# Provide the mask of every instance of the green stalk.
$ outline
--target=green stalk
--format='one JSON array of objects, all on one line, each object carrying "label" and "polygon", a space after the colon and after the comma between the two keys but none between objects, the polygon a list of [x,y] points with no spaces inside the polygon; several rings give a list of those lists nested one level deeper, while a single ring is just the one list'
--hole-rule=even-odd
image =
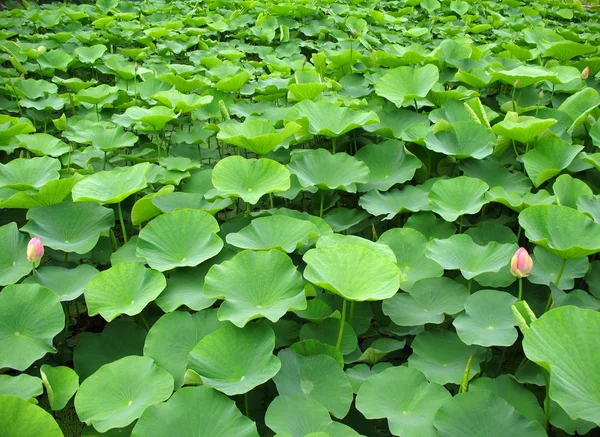
[{"label": "green stalk", "polygon": [[469,279],[467,285],[468,291],[470,295],[471,293],[472,279]]},{"label": "green stalk", "polygon": [[332,138],[332,154],[335,154],[336,152],[336,144],[337,140],[336,138]]},{"label": "green stalk", "polygon": [[460,393],[466,393],[468,390],[469,378],[470,370],[472,363],[473,358],[473,354],[471,354],[468,359],[462,378],[460,387],[459,392]]},{"label": "green stalk", "polygon": [[339,351],[342,342],[344,326],[346,315],[347,303],[346,299],[343,299],[342,312],[340,320],[340,324],[336,343],[336,347]]},{"label": "green stalk", "polygon": [[248,393],[247,391],[244,395],[245,413],[246,417],[249,417],[249,404],[248,397]]},{"label": "green stalk", "polygon": [[[563,258],[562,264],[557,277],[554,283],[554,284],[557,288],[561,279],[565,269],[566,265],[566,258]],[[551,291],[546,305],[545,312],[549,310],[551,306],[553,301],[552,296],[552,295]]]},{"label": "green stalk", "polygon": [[519,286],[518,301],[521,301],[522,299],[522,279],[523,278],[519,277]]},{"label": "green stalk", "polygon": [[127,234],[123,217],[121,205],[121,202],[119,202],[118,205],[118,210],[119,218],[123,236],[124,243],[127,243],[128,239],[127,238]]},{"label": "green stalk", "polygon": [[320,209],[319,217],[322,218],[323,214],[324,200],[324,191],[322,190],[321,192]]},{"label": "green stalk", "polygon": [[272,193],[267,193],[269,194],[270,208],[271,209],[273,209],[274,208],[273,197]]},{"label": "green stalk", "polygon": [[351,301],[350,308],[349,320],[348,323],[351,324],[352,324],[354,312],[355,305],[355,301]]}]

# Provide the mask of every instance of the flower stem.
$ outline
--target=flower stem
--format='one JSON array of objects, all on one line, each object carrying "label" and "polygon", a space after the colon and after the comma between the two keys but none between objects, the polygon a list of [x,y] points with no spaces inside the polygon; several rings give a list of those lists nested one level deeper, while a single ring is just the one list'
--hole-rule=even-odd
[{"label": "flower stem", "polygon": [[522,299],[522,279],[523,278],[519,277],[519,287],[518,300],[521,301]]},{"label": "flower stem", "polygon": [[346,299],[343,299],[342,312],[340,320],[340,324],[339,328],[337,341],[336,343],[336,347],[339,351],[342,342],[344,326],[345,322],[347,306],[347,302]]},{"label": "flower stem", "polygon": [[127,243],[128,239],[127,238],[127,234],[123,217],[121,205],[121,202],[119,202],[118,205],[118,210],[119,218],[123,236],[123,239],[124,243]]},{"label": "flower stem", "polygon": [[320,208],[319,212],[319,216],[321,219],[323,215],[324,197],[324,191],[321,191]]},{"label": "flower stem", "polygon": [[248,393],[247,391],[244,395],[245,413],[246,417],[249,417],[249,406]]},{"label": "flower stem", "polygon": [[[554,283],[554,284],[557,288],[564,272],[566,265],[566,258],[564,258],[561,265],[558,275]],[[545,312],[549,311],[549,310],[552,305],[553,300],[552,297],[552,293],[551,291],[546,305]]]}]

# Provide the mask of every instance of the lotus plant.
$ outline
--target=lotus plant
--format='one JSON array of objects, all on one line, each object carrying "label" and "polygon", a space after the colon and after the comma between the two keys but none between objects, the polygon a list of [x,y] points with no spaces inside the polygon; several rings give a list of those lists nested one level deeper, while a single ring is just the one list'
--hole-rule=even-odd
[{"label": "lotus plant", "polygon": [[44,254],[44,247],[41,238],[37,237],[33,237],[29,242],[27,246],[27,260],[33,264],[33,271],[35,275],[35,267],[37,263],[39,263]]},{"label": "lotus plant", "polygon": [[522,301],[522,278],[527,277],[530,273],[533,267],[533,261],[526,248],[520,247],[513,256],[511,260],[511,273],[519,279],[519,292],[518,299]]}]

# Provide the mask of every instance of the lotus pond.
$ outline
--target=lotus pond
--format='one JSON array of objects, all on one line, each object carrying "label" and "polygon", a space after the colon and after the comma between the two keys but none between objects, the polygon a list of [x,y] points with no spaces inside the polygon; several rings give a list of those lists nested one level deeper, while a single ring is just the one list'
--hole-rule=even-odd
[{"label": "lotus pond", "polygon": [[577,0],[517,0],[159,1],[34,2],[12,0],[0,5],[0,435],[4,437],[180,436],[209,437],[386,437],[532,437],[595,434],[600,426],[600,107],[599,5]]}]

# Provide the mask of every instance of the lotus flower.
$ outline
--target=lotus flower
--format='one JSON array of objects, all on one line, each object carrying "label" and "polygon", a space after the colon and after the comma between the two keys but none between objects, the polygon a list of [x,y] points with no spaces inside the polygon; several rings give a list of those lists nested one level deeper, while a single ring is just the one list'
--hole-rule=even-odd
[{"label": "lotus flower", "polygon": [[521,246],[515,253],[511,260],[511,273],[515,276],[519,278],[527,277],[530,273],[533,267],[533,261],[527,250]]},{"label": "lotus flower", "polygon": [[586,80],[589,76],[590,71],[589,66],[586,66],[582,72],[581,72],[580,76],[582,80]]},{"label": "lotus flower", "polygon": [[29,242],[27,246],[27,258],[29,262],[36,263],[40,261],[43,256],[44,252],[44,247],[40,238],[38,237],[33,237]]}]

